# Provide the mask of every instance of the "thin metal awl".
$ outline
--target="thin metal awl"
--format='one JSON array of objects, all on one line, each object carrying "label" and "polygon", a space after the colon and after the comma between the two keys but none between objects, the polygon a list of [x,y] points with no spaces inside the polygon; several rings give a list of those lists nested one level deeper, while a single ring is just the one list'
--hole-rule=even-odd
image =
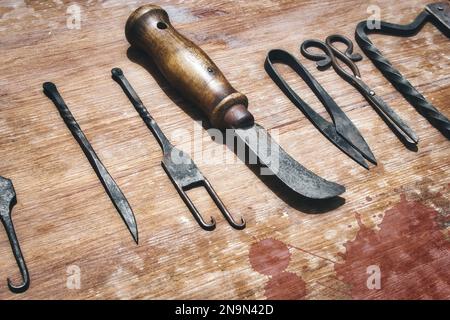
[{"label": "thin metal awl", "polygon": [[92,146],[76,121],[68,107],[59,93],[55,84],[46,81],[43,85],[44,92],[53,102],[57,108],[62,118],[83,151],[104,187],[106,192],[122,218],[137,245],[138,242],[138,230],[135,217],[131,207],[122,191],[109,173],[95,152]]},{"label": "thin metal awl", "polygon": [[8,237],[12,250],[20,271],[22,278],[22,282],[16,286],[9,278],[7,280],[8,286],[11,292],[16,293],[21,293],[27,290],[30,284],[30,279],[27,267],[22,253],[19,244],[15,231],[11,217],[11,212],[13,207],[16,203],[16,194],[11,180],[4,178],[0,176],[0,218]]},{"label": "thin metal awl", "polygon": [[112,77],[121,87],[147,126],[153,134],[162,148],[163,154],[162,166],[171,180],[181,197],[190,210],[199,225],[204,229],[210,231],[215,229],[216,223],[212,216],[210,222],[206,222],[185,191],[202,186],[205,188],[225,218],[232,227],[239,230],[244,229],[246,225],[245,221],[242,217],[240,222],[235,221],[209,182],[202,174],[189,155],[173,146],[164,134],[156,122],[151,116],[146,108],[124,75],[121,69],[115,67],[112,71]]}]

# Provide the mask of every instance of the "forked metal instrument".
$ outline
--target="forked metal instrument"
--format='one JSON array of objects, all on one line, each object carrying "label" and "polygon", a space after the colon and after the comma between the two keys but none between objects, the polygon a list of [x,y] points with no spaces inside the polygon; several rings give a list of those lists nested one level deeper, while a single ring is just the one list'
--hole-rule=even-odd
[{"label": "forked metal instrument", "polygon": [[212,217],[209,223],[205,221],[194,204],[185,191],[203,185],[225,218],[232,227],[239,230],[245,228],[246,222],[242,217],[240,222],[236,222],[218,196],[207,179],[202,174],[189,155],[173,146],[164,134],[154,119],[153,119],[135,91],[124,75],[122,70],[118,68],[112,68],[112,77],[121,87],[147,126],[151,131],[163,150],[163,159],[161,164],[183,200],[190,210],[199,225],[204,229],[210,231],[215,229],[216,225],[215,219]]},{"label": "forked metal instrument", "polygon": [[[356,88],[365,98],[390,128],[405,145],[410,146],[418,143],[418,138],[416,134],[386,102],[362,80],[360,72],[355,62],[362,60],[362,56],[353,52],[353,44],[350,39],[342,35],[331,35],[327,37],[325,42],[318,40],[307,40],[302,43],[301,48],[301,52],[306,58],[317,61],[317,66],[319,70],[324,70],[332,66],[335,71],[345,80]],[[340,42],[347,46],[345,52],[340,51],[333,43]],[[324,53],[311,53],[308,49],[312,47],[319,49]],[[350,68],[351,73],[346,71],[339,62],[342,62]]]}]

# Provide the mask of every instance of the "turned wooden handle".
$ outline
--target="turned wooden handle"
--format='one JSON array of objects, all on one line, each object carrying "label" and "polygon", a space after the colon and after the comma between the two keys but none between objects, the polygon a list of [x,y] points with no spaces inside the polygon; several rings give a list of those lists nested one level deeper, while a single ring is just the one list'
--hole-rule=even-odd
[{"label": "turned wooden handle", "polygon": [[145,5],[132,12],[126,24],[126,36],[130,44],[145,51],[155,63],[160,71],[172,86],[195,106],[200,107],[208,117],[213,126],[220,128],[240,128],[253,125],[253,117],[247,109],[248,103],[246,96],[234,89],[227,80],[219,69],[203,50],[179,33],[171,24],[167,12],[157,5]]}]

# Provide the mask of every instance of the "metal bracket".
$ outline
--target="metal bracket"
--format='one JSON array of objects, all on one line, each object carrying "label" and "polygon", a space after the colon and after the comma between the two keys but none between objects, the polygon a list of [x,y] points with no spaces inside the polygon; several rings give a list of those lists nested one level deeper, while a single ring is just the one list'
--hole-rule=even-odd
[{"label": "metal bracket", "polygon": [[440,2],[442,3],[436,3],[428,4],[425,8],[426,11],[433,17],[435,22],[440,23],[438,24],[434,24],[448,37],[450,37],[450,3]]}]

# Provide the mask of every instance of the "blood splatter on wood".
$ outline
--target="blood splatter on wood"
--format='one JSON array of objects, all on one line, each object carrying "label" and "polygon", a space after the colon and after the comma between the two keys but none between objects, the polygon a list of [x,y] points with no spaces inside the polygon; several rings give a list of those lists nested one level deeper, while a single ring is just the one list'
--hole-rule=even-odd
[{"label": "blood splatter on wood", "polygon": [[281,241],[269,238],[258,242],[252,245],[250,249],[249,256],[250,262],[254,270],[260,273],[271,277],[265,288],[265,296],[269,299],[297,300],[305,298],[306,293],[306,285],[303,279],[297,275],[293,273],[285,271],[289,264],[291,256],[291,254],[287,245]]},{"label": "blood splatter on wood", "polygon": [[[348,284],[352,298],[359,299],[450,299],[450,243],[446,240],[438,222],[440,217],[437,211],[416,200],[407,200],[406,195],[402,193],[400,202],[385,212],[385,216],[379,231],[368,228],[362,223],[359,214],[357,218],[360,229],[355,239],[345,244],[346,253],[342,255],[344,262],[335,264],[335,269],[339,279]],[[371,275],[368,271],[372,269],[374,265],[380,269],[380,289],[375,288],[369,284]]]}]

